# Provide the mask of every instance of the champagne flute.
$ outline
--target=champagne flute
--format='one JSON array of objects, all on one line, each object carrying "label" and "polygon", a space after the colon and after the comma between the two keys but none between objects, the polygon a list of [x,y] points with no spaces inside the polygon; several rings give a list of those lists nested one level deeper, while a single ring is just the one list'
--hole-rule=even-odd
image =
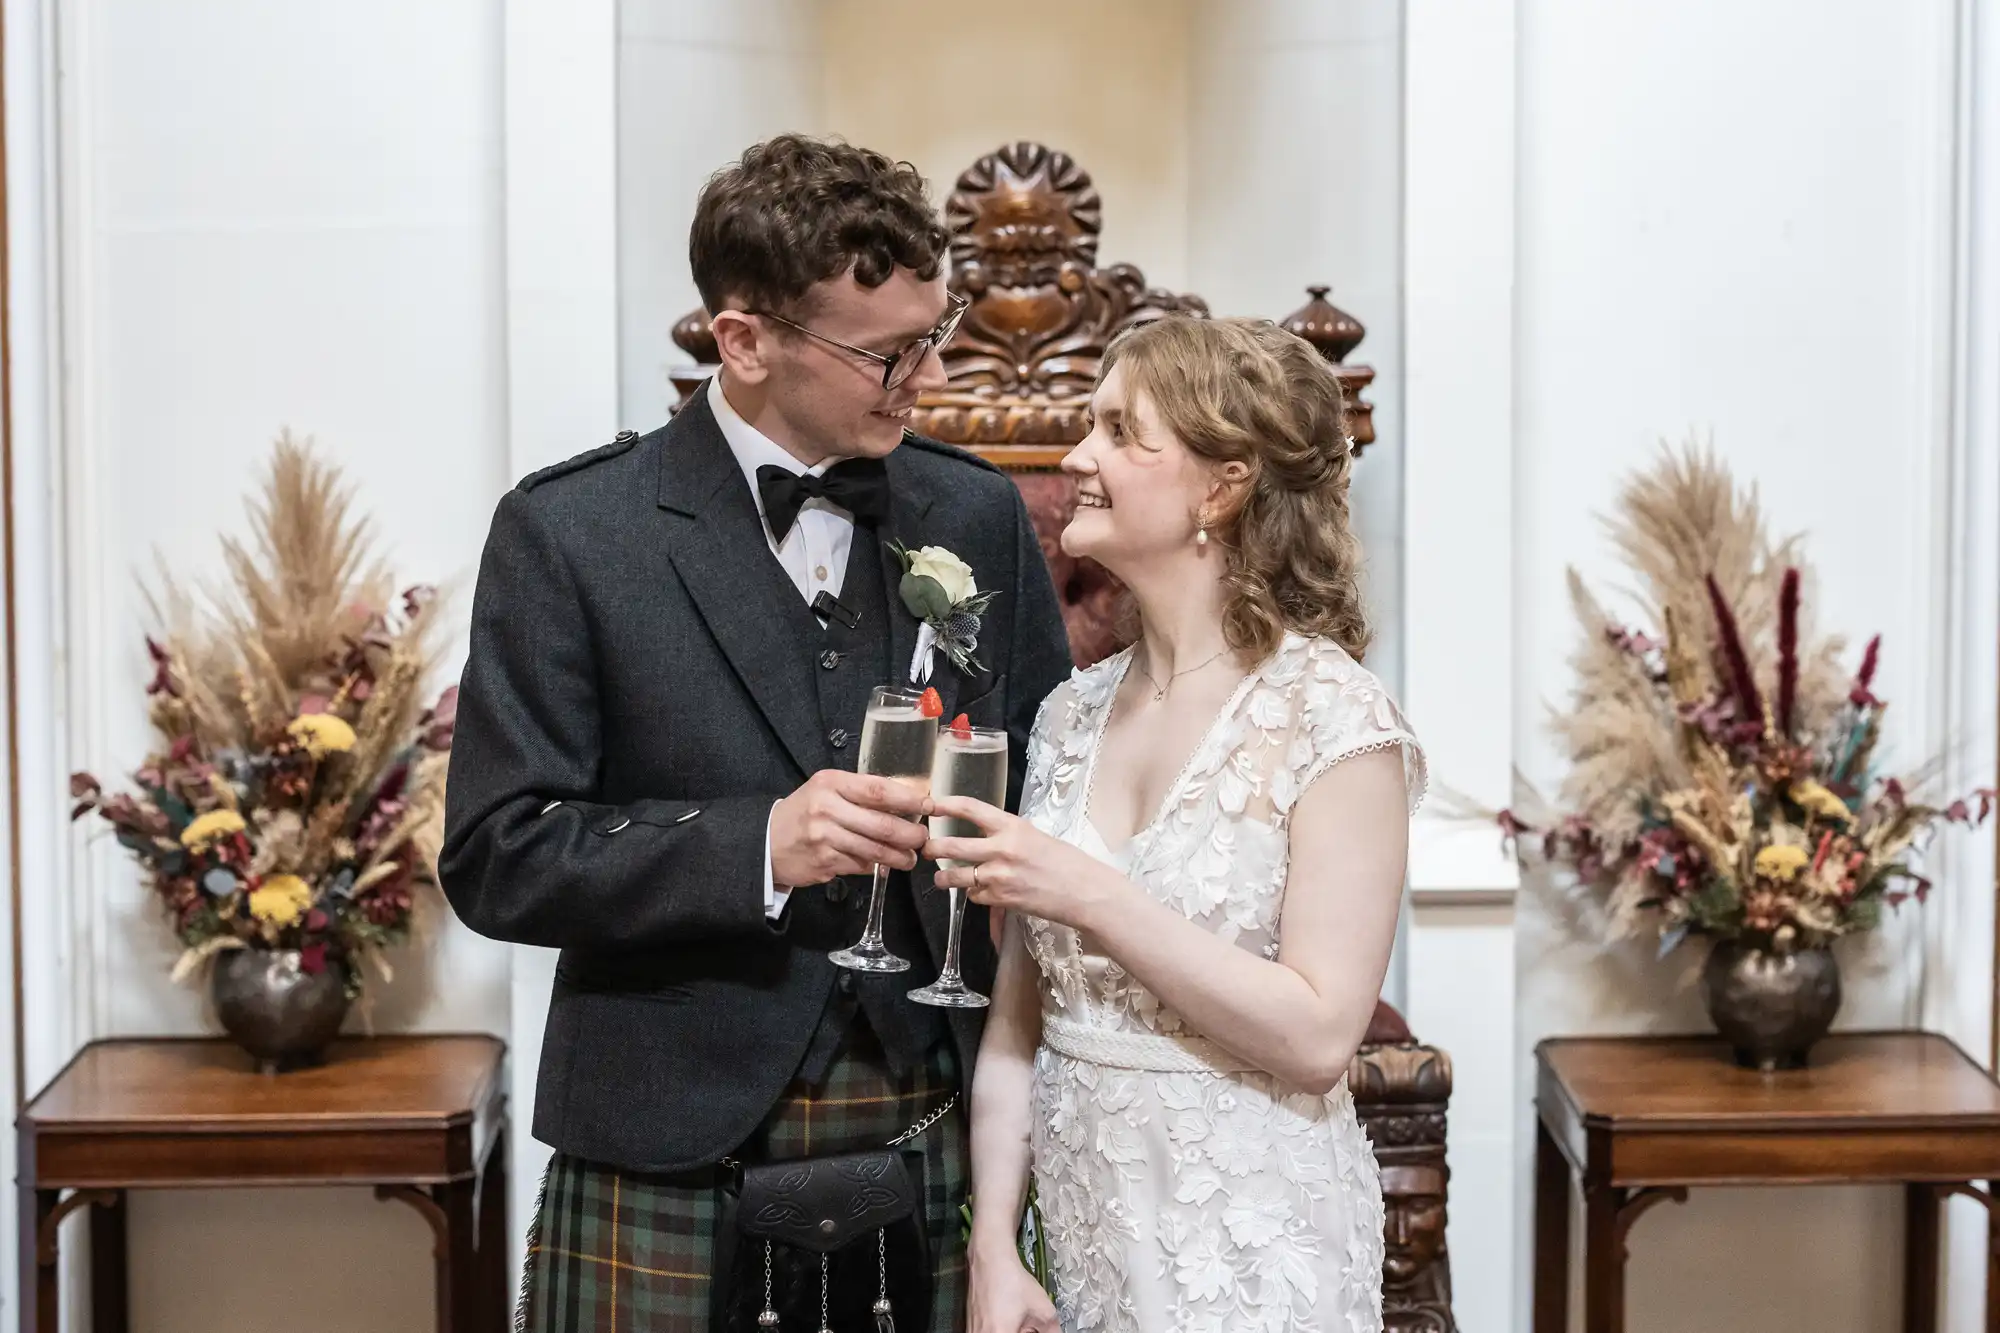
[{"label": "champagne flute", "polygon": [[[857,768],[861,774],[879,776],[903,783],[923,795],[928,792],[938,734],[936,718],[924,714],[921,694],[885,685],[873,690],[864,719]],[[911,964],[888,949],[882,937],[888,868],[878,864],[873,867],[873,878],[865,928],[862,937],[850,947],[830,952],[829,958],[840,967],[862,972],[887,973],[906,971]]]},{"label": "champagne flute", "polygon": [[[986,728],[946,729],[939,733],[931,784],[932,794],[971,797],[997,808],[1005,807],[1008,775],[1008,736],[1004,730]],[[966,988],[961,975],[961,937],[966,904],[964,889],[949,887],[950,909],[946,954],[938,979],[931,985],[907,992],[913,1002],[940,1007],[979,1008],[989,1005],[989,997]],[[930,819],[931,838],[979,838],[985,834],[975,823],[955,817],[933,815]],[[963,863],[943,859],[939,864],[951,868]]]}]

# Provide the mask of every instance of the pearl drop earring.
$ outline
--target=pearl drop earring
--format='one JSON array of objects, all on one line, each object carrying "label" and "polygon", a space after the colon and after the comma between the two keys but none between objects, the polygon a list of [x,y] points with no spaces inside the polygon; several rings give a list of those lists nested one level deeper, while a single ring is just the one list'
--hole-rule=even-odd
[{"label": "pearl drop earring", "polygon": [[1197,546],[1205,547],[1209,541],[1207,529],[1204,527],[1198,528],[1195,540]]}]

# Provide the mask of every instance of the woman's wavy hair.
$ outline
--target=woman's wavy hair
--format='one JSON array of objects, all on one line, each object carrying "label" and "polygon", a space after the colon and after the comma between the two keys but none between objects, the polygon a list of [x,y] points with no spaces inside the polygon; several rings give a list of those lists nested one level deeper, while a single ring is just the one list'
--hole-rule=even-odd
[{"label": "woman's wavy hair", "polygon": [[1358,661],[1371,640],[1361,580],[1363,553],[1350,525],[1348,494],[1352,459],[1344,394],[1333,370],[1309,343],[1268,321],[1172,316],[1129,330],[1112,341],[1103,358],[1101,376],[1123,365],[1128,424],[1132,399],[1144,395],[1161,425],[1194,454],[1217,465],[1237,460],[1249,470],[1227,510],[1210,518],[1210,534],[1223,548],[1227,597],[1223,628],[1230,647],[1256,661],[1270,655],[1286,631],[1333,640]]}]

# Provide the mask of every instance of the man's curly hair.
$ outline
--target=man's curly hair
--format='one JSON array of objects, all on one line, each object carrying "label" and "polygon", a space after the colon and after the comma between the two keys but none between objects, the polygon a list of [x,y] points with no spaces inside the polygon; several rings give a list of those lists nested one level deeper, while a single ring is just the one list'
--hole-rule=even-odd
[{"label": "man's curly hair", "polygon": [[930,201],[925,181],[912,165],[843,142],[786,134],[756,145],[710,178],[699,197],[690,236],[690,259],[695,282],[708,312],[735,309],[796,316],[807,313],[808,293],[816,284],[852,270],[858,284],[879,287],[900,266],[929,281],[943,269],[949,237]]}]

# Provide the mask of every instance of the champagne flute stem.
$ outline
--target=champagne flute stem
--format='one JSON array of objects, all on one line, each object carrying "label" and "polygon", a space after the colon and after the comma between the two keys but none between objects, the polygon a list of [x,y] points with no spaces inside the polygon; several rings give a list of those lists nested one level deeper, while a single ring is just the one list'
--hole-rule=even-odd
[{"label": "champagne flute stem", "polygon": [[882,947],[883,940],[886,889],[889,873],[888,867],[878,864],[873,867],[871,893],[867,919],[862,942],[869,947]]},{"label": "champagne flute stem", "polygon": [[946,889],[949,896],[949,913],[947,947],[937,984],[942,987],[956,988],[961,984],[960,965],[962,931],[965,908],[965,890],[956,886]]}]

